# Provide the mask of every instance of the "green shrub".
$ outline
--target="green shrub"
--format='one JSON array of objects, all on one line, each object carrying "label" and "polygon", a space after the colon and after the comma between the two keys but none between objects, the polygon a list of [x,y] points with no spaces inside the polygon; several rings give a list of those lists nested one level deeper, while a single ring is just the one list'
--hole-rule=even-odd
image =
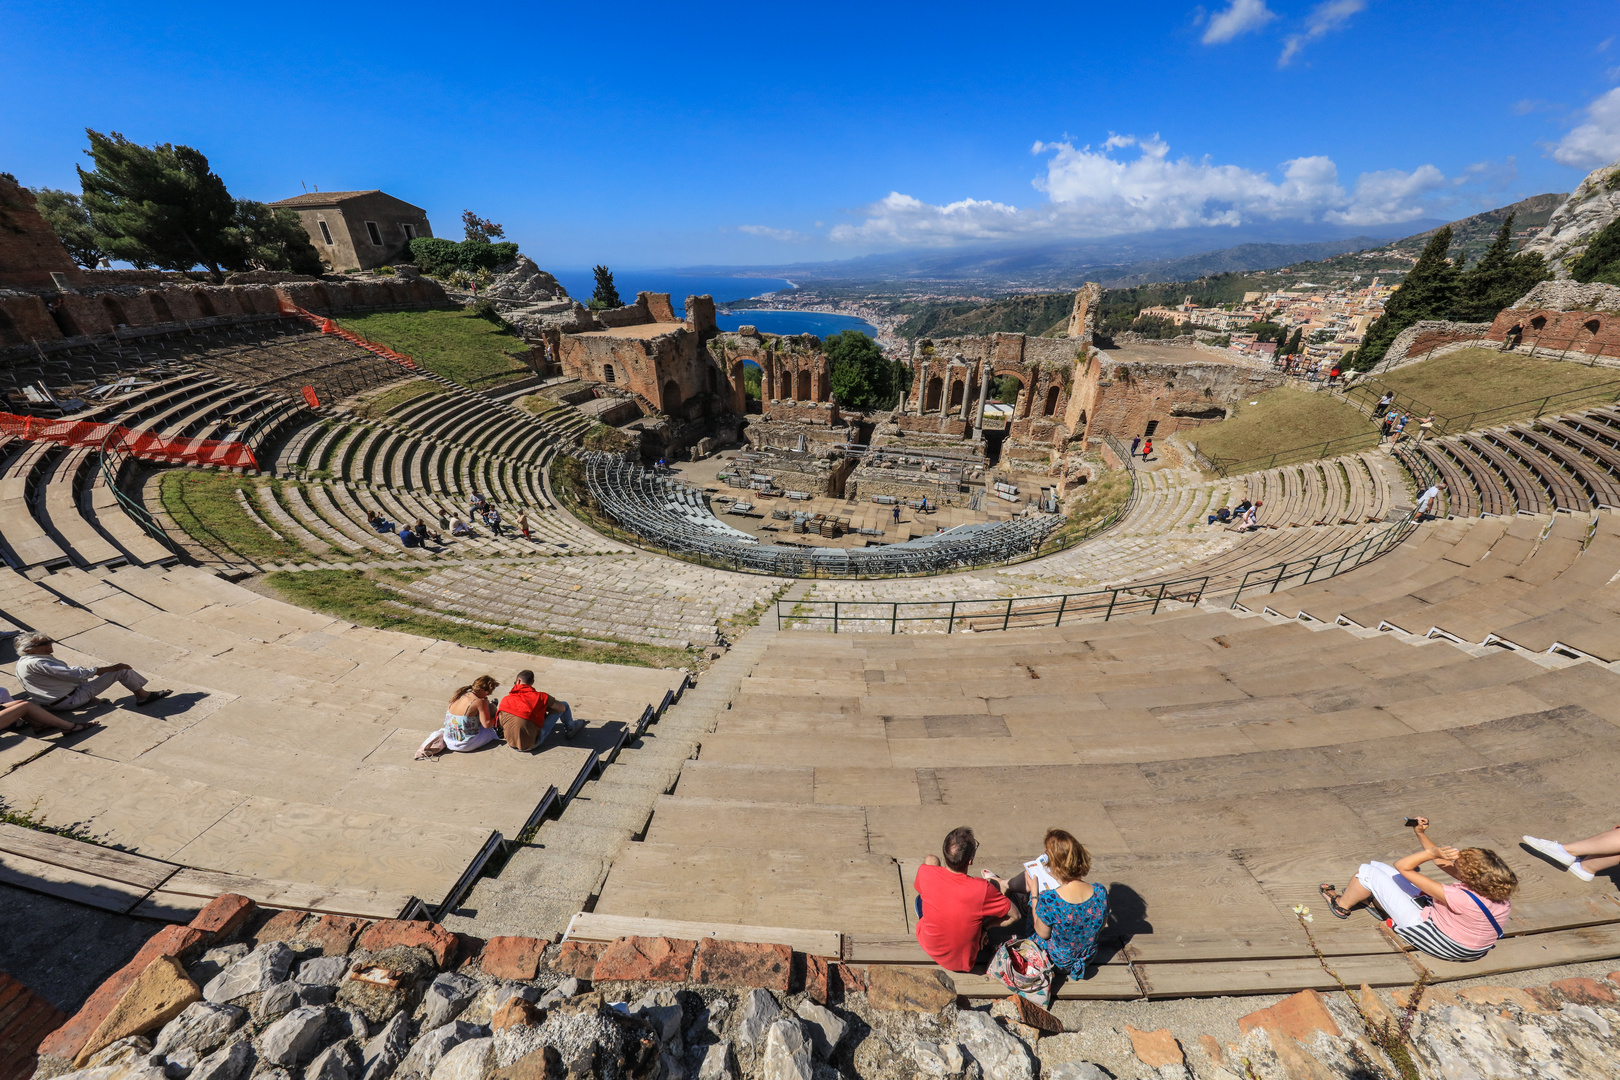
[{"label": "green shrub", "polygon": [[475,241],[465,241],[458,245],[459,250],[458,254],[460,267],[471,272],[482,270],[493,271],[502,264],[513,262],[518,254],[518,244],[510,242],[501,242],[495,243]]},{"label": "green shrub", "polygon": [[460,245],[456,242],[440,238],[421,237],[411,240],[410,247],[412,259],[420,268],[423,273],[433,277],[445,277],[460,267],[459,254]]}]

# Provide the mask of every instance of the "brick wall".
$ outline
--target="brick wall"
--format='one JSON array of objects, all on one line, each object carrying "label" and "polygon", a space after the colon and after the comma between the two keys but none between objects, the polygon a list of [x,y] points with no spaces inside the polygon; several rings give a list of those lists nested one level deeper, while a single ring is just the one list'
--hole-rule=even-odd
[{"label": "brick wall", "polygon": [[49,288],[53,286],[52,272],[64,273],[76,282],[80,272],[50,227],[38,212],[33,194],[11,180],[0,179],[0,287]]}]

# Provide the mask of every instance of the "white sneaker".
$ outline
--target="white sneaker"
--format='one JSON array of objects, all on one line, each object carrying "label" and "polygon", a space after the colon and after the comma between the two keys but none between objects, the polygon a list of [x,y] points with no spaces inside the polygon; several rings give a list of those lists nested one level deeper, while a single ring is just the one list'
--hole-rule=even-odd
[{"label": "white sneaker", "polygon": [[1567,867],[1577,862],[1577,858],[1569,853],[1560,843],[1526,835],[1522,837],[1523,843],[1529,847]]},{"label": "white sneaker", "polygon": [[1568,871],[1581,880],[1587,882],[1594,880],[1595,875],[1584,867],[1581,860],[1578,858],[1568,867]]}]

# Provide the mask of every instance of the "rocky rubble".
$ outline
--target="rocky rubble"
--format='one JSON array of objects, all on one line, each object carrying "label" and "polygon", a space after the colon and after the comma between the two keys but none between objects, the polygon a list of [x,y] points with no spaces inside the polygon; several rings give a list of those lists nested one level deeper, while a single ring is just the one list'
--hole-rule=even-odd
[{"label": "rocky rubble", "polygon": [[[783,946],[651,938],[557,945],[519,936],[481,941],[423,922],[337,920],[331,916],[261,913],[239,898],[222,898],[211,918],[158,932],[136,972],[116,974],[67,1025],[46,1040],[35,1080],[701,1080],[914,1080],[1098,1080],[1118,1076],[1183,1080],[1326,1080],[1399,1075],[1347,998],[1304,991],[1238,1019],[1239,1040],[1223,1044],[1206,1034],[1186,1045],[1169,1029],[1142,1030],[1126,1024],[1065,1031],[1061,1018],[1014,996],[970,1008],[943,971],[895,966],[858,967],[794,953]],[[1519,1076],[1570,1078],[1620,1075],[1619,971],[1606,980],[1568,978],[1537,989],[1432,987],[1409,1012],[1363,987],[1359,1006],[1376,1023],[1412,1025],[1411,1050],[1423,1075],[1458,1080]]]}]

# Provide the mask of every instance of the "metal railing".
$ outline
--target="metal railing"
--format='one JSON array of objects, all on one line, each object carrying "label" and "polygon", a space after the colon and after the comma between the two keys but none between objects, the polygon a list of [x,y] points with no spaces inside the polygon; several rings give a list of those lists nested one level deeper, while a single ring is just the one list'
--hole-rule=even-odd
[{"label": "metal railing", "polygon": [[123,446],[124,429],[114,424],[98,450],[98,465],[109,489],[122,509],[142,530],[177,556],[184,556],[184,551],[168,534],[138,499],[122,490],[119,477],[126,463],[134,459]]},{"label": "metal railing", "polygon": [[793,629],[799,624],[828,622],[830,632],[848,631],[850,624],[887,623],[889,634],[899,633],[901,624],[907,624],[907,632],[917,632],[908,624],[929,623],[934,632],[954,633],[959,625],[974,631],[1061,625],[1064,620],[1099,619],[1103,621],[1129,614],[1153,614],[1167,601],[1187,606],[1198,604],[1209,581],[1207,575],[1138,588],[1125,586],[1088,592],[999,599],[927,601],[867,601],[817,600],[777,601],[777,629]]}]

